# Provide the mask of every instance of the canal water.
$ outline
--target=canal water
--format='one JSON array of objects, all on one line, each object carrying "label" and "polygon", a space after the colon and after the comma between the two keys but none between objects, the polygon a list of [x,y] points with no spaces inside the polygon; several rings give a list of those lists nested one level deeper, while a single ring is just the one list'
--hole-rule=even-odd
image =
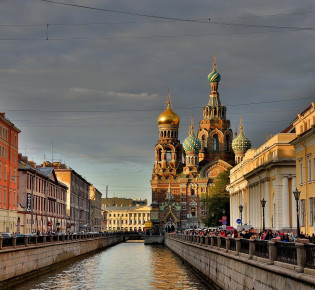
[{"label": "canal water", "polygon": [[121,243],[85,258],[76,261],[71,264],[65,265],[50,273],[44,274],[37,278],[27,281],[15,286],[14,289],[36,289],[36,290],[49,289],[129,289],[209,289],[185,264],[167,248],[163,246],[144,245],[143,243]]}]

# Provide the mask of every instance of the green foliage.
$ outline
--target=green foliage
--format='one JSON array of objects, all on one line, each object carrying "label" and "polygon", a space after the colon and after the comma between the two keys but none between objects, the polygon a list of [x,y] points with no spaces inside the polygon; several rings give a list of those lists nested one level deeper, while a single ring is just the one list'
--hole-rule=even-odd
[{"label": "green foliage", "polygon": [[202,201],[207,208],[208,213],[206,217],[202,220],[206,226],[216,226],[221,225],[220,221],[223,215],[227,216],[227,220],[229,225],[229,212],[230,204],[229,193],[226,189],[226,187],[229,183],[229,177],[230,171],[228,170],[219,174],[214,181],[214,185],[209,188],[208,196],[204,195],[202,197]]}]

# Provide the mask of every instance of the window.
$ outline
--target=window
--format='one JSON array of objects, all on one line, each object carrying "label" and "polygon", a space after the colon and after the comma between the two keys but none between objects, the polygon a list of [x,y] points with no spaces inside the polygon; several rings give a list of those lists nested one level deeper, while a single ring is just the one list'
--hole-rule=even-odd
[{"label": "window", "polygon": [[311,182],[312,177],[311,172],[311,159],[308,159],[308,182]]},{"label": "window", "polygon": [[7,165],[5,165],[4,175],[4,179],[6,182],[7,178]]},{"label": "window", "polygon": [[302,163],[300,163],[300,185],[304,184],[303,183],[303,170]]},{"label": "window", "polygon": [[4,195],[3,202],[5,205],[7,200],[7,195],[6,197],[7,193],[7,190],[5,186],[4,188],[4,192],[3,190],[4,194],[3,197]]},{"label": "window", "polygon": [[315,202],[315,198],[310,198],[309,201],[309,225],[312,226],[313,226],[314,220],[314,211],[313,213]]},{"label": "window", "polygon": [[218,136],[216,133],[213,137],[213,151],[219,151],[219,141]]},{"label": "window", "polygon": [[300,201],[300,222],[302,227],[306,226],[305,225],[305,201],[304,199]]}]

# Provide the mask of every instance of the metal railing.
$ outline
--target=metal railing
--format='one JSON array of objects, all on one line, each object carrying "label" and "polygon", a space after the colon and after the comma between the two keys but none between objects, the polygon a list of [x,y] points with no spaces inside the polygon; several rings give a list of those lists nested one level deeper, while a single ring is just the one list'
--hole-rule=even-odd
[{"label": "metal railing", "polygon": [[221,243],[220,248],[224,248],[225,250],[226,246],[226,239],[223,237],[219,238],[221,239]]},{"label": "metal railing", "polygon": [[240,239],[241,243],[241,250],[240,250],[242,253],[249,254],[249,240],[247,239]]},{"label": "metal railing", "polygon": [[[247,254],[250,259],[254,256],[268,259],[270,264],[274,264],[277,261],[297,266],[296,270],[299,271],[304,268],[310,268],[315,269],[315,244],[309,243],[306,241],[298,241],[297,243],[291,242],[283,242],[275,240],[268,241],[262,240],[251,240],[240,238],[225,238],[212,235],[213,236],[200,237],[200,244],[206,247],[211,247],[219,249],[224,249]],[[166,234],[166,237],[177,239],[185,243],[195,244],[197,240],[197,236],[178,234]],[[229,243],[227,243],[227,239],[229,239]],[[220,238],[220,242],[218,242]]]},{"label": "metal railing", "polygon": [[0,236],[0,251],[6,249],[24,246],[30,246],[41,245],[47,243],[59,243],[70,242],[79,240],[103,238],[112,236],[123,235],[123,232],[114,232],[110,233],[86,234],[76,234],[54,235],[27,236],[29,235],[22,236],[4,237]]},{"label": "metal railing", "polygon": [[276,260],[282,262],[296,265],[297,263],[297,253],[296,249],[295,244],[294,242],[276,242],[276,247],[277,251]]},{"label": "metal railing", "polygon": [[306,252],[306,267],[315,269],[315,244],[305,244]]},{"label": "metal railing", "polygon": [[269,259],[269,250],[268,241],[262,240],[255,240],[255,256],[256,256],[260,257]]},{"label": "metal railing", "polygon": [[230,250],[232,251],[236,251],[236,240],[232,238],[230,238]]}]

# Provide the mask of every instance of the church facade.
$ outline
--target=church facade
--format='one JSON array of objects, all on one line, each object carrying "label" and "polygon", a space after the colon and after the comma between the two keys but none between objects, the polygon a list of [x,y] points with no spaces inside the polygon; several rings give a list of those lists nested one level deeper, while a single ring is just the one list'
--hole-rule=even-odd
[{"label": "church facade", "polygon": [[[232,148],[233,133],[230,127],[230,122],[226,117],[226,107],[221,104],[218,88],[221,77],[216,68],[216,61],[214,55],[213,69],[208,76],[211,90],[208,103],[203,109],[203,117],[199,123],[199,127],[195,135],[193,120],[191,122],[187,137],[182,144],[178,138],[178,132],[180,123],[180,119],[172,107],[169,92],[165,111],[159,115],[158,120],[159,138],[155,147],[155,161],[151,180],[152,196],[152,201],[155,206],[155,223],[164,228],[169,227],[170,222],[167,217],[171,219],[175,230],[201,226],[201,218],[206,216],[207,212],[205,207],[201,201],[202,196],[207,195],[210,187],[213,185],[215,177],[220,173],[230,168],[234,165],[234,154]],[[163,218],[158,219],[157,208],[162,213]],[[172,206],[166,204],[172,202]],[[176,209],[176,213],[171,211]],[[168,213],[164,212],[167,208]]]}]

